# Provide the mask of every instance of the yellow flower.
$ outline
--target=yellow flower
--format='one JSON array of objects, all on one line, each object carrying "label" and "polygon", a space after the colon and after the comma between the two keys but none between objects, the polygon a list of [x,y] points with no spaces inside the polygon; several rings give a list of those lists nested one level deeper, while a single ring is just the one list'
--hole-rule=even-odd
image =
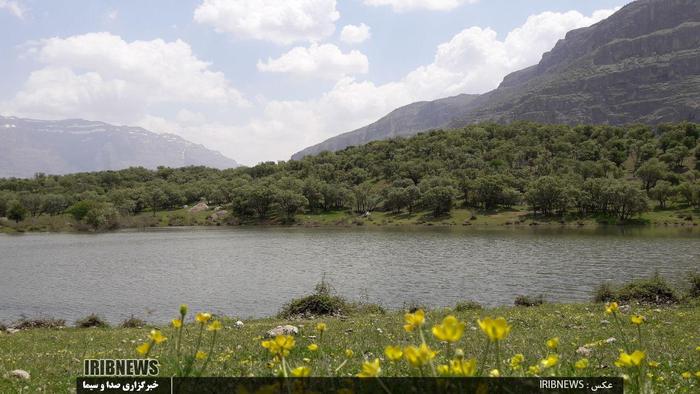
[{"label": "yellow flower", "polygon": [[282,357],[286,357],[289,353],[295,346],[295,341],[292,336],[284,335],[280,335],[271,340],[264,341],[261,343],[262,347],[268,349],[272,354],[277,355]]},{"label": "yellow flower", "polygon": [[555,337],[550,339],[546,342],[547,347],[551,349],[556,350],[559,345],[560,339],[559,341],[559,337]]},{"label": "yellow flower", "polygon": [[308,344],[307,349],[310,351],[314,352],[318,350],[319,346],[316,344],[313,343],[309,345]]},{"label": "yellow flower", "polygon": [[508,336],[511,329],[511,327],[504,318],[500,317],[496,319],[494,319],[487,317],[483,320],[479,320],[477,321],[482,331],[488,336],[490,340],[494,341],[501,340]]},{"label": "yellow flower", "polygon": [[185,304],[181,304],[180,307],[180,312],[181,316],[185,316],[187,314],[188,310],[188,306]]},{"label": "yellow flower", "polygon": [[659,362],[654,361],[650,361],[647,363],[649,367],[654,368],[656,368],[660,366]]},{"label": "yellow flower", "polygon": [[201,350],[196,352],[195,357],[198,360],[202,360],[206,358],[207,357],[207,353]]},{"label": "yellow flower", "polygon": [[144,355],[149,352],[149,351],[151,347],[151,342],[145,342],[137,347],[136,350],[138,354]]},{"label": "yellow flower", "polygon": [[615,365],[620,368],[625,367],[630,367],[634,366],[636,367],[640,366],[646,355],[641,351],[637,350],[630,354],[625,352],[621,352],[619,357],[617,361],[615,361]]},{"label": "yellow flower", "polygon": [[389,360],[393,361],[397,361],[401,359],[403,355],[403,353],[400,347],[396,346],[387,346],[385,349],[385,354]]},{"label": "yellow flower", "polygon": [[303,366],[292,369],[291,372],[292,376],[297,377],[309,377],[311,372],[310,368],[306,366]]},{"label": "yellow flower", "polygon": [[528,372],[531,374],[536,375],[540,373],[541,371],[541,370],[538,365],[534,365],[529,367],[528,368]]},{"label": "yellow flower", "polygon": [[700,346],[697,346],[695,350],[700,352]]},{"label": "yellow flower", "polygon": [[619,306],[617,302],[609,302],[611,303],[607,303],[605,309],[605,313],[609,315],[614,313],[618,311],[619,310]]},{"label": "yellow flower", "polygon": [[700,378],[700,370],[696,372],[695,375],[697,378]]},{"label": "yellow flower", "polygon": [[167,338],[161,334],[162,333],[158,330],[151,330],[149,337],[154,343],[159,344],[160,344],[168,339]]},{"label": "yellow flower", "polygon": [[644,316],[640,315],[634,315],[630,317],[631,324],[640,325],[646,322],[646,318]]},{"label": "yellow flower", "polygon": [[375,358],[375,360],[371,362],[367,361],[363,363],[361,372],[355,376],[363,378],[372,377],[378,377],[381,371],[380,362],[379,358]]},{"label": "yellow flower", "polygon": [[195,320],[199,323],[204,324],[210,320],[212,316],[211,315],[210,313],[197,313],[195,317]]},{"label": "yellow flower", "polygon": [[355,355],[354,354],[353,350],[348,348],[349,349],[345,349],[345,354],[346,358],[351,358]]},{"label": "yellow flower", "polygon": [[578,369],[585,369],[587,368],[589,364],[589,360],[586,358],[582,358],[575,363],[575,368]]},{"label": "yellow flower", "polygon": [[681,373],[681,377],[685,379],[690,379],[692,375],[691,374],[691,373],[686,371],[686,372]]},{"label": "yellow flower", "polygon": [[500,373],[498,369],[494,369],[490,371],[489,374],[490,377],[499,377],[500,375]]},{"label": "yellow flower", "polygon": [[432,328],[432,333],[438,340],[450,342],[454,343],[458,341],[462,336],[464,331],[465,325],[464,323],[459,321],[455,316],[449,315],[443,319],[442,324],[436,325]]},{"label": "yellow flower", "polygon": [[320,332],[321,333],[325,332],[327,330],[327,326],[326,323],[320,322],[316,325],[316,331]]},{"label": "yellow flower", "polygon": [[425,323],[425,315],[424,310],[420,309],[413,313],[406,313],[404,317],[405,319],[405,323],[404,327],[405,331],[410,332],[414,331],[417,328],[421,326]]},{"label": "yellow flower", "polygon": [[222,329],[222,324],[219,320],[215,320],[217,321],[214,321],[207,326],[207,331],[218,331]]},{"label": "yellow flower", "polygon": [[546,358],[541,360],[540,362],[540,366],[544,369],[546,369],[555,366],[558,362],[560,357],[556,354],[551,354]]},{"label": "yellow flower", "polygon": [[448,375],[450,371],[450,367],[447,365],[443,364],[437,366],[436,370],[439,375]]},{"label": "yellow flower", "polygon": [[180,328],[182,325],[182,320],[178,319],[173,319],[171,322],[172,326],[175,328]]},{"label": "yellow flower", "polygon": [[510,365],[512,369],[519,369],[521,366],[521,364],[524,360],[525,359],[523,354],[515,354],[510,360]]},{"label": "yellow flower", "polygon": [[477,363],[476,359],[462,360],[464,359],[455,359],[450,361],[450,373],[454,376],[462,377],[466,377],[475,376],[477,369]]},{"label": "yellow flower", "polygon": [[409,363],[415,367],[420,367],[428,363],[436,356],[436,352],[432,350],[423,342],[419,347],[409,346],[404,349],[404,357]]}]

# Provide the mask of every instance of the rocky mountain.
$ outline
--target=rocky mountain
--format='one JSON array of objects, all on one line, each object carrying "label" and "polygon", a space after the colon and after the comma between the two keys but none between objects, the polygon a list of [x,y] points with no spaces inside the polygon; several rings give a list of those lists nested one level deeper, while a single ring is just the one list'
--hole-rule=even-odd
[{"label": "rocky mountain", "polygon": [[218,168],[230,168],[238,165],[235,161],[197,144],[192,143],[172,134],[159,134],[137,127],[114,126],[105,123],[81,120],[69,120],[49,121],[0,116],[0,177],[30,177],[39,172],[51,174],[61,174],[90,171],[123,169],[132,166],[141,166],[149,168],[160,166],[179,167],[191,165],[202,165]]},{"label": "rocky mountain", "polygon": [[[414,104],[398,109],[371,125],[332,138],[295,154],[294,159],[328,150],[334,150],[400,135],[410,135],[432,129],[463,126],[468,124],[489,121],[504,123],[521,120],[569,124],[607,124],[618,125],[637,122],[652,124],[675,121],[700,121],[700,0],[638,0],[627,5],[608,18],[590,27],[570,31],[538,64],[506,76],[497,89],[476,97],[470,96],[462,102],[452,101],[458,97]],[[411,110],[415,105],[424,110]]]}]

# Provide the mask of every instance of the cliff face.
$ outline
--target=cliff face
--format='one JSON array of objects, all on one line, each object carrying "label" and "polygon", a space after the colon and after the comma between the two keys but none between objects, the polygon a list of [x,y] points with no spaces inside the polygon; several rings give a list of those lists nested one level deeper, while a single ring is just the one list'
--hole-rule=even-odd
[{"label": "cliff face", "polygon": [[55,174],[121,169],[133,166],[152,168],[159,166],[179,167],[191,165],[204,165],[217,168],[237,167],[237,163],[221,154],[171,134],[157,134],[141,128],[115,126],[104,123],[79,120],[45,121],[0,116],[0,177],[30,177],[39,172]]},{"label": "cliff face", "polygon": [[417,125],[411,129],[386,133],[379,123],[336,137],[296,154],[295,158],[328,150],[334,150],[396,135],[410,135],[427,130],[446,127],[459,127],[467,124],[488,121],[504,123],[519,120],[528,120],[547,123],[577,124],[581,123],[620,124],[639,122],[650,124],[685,120],[700,121],[700,0],[639,0],[626,6],[609,18],[590,27],[571,31],[549,52],[544,54],[539,64],[507,75],[497,89],[462,103],[448,107],[438,100],[431,106],[421,103],[431,110],[442,113],[441,122],[432,122],[431,113],[415,114],[423,120],[403,119],[403,123]]}]

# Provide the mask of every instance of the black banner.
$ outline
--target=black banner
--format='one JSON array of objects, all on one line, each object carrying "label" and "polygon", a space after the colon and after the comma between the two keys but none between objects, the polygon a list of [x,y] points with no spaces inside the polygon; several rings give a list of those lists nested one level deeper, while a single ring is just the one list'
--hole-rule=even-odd
[{"label": "black banner", "polygon": [[77,378],[77,393],[114,393],[139,392],[161,394],[254,393],[268,393],[272,394],[335,393],[341,394],[362,393],[394,394],[413,393],[448,393],[519,394],[564,393],[570,394],[587,393],[623,394],[623,382],[621,378],[568,378],[564,377],[548,378],[287,378],[111,378]]}]

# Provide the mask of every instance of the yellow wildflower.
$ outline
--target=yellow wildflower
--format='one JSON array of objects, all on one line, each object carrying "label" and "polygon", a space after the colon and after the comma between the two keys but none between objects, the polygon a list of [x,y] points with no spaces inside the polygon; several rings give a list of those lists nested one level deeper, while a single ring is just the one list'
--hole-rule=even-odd
[{"label": "yellow wildflower", "polygon": [[691,374],[691,373],[687,371],[682,373],[681,372],[681,377],[685,379],[690,379],[692,375]]},{"label": "yellow wildflower", "polygon": [[605,313],[609,315],[614,313],[618,311],[619,310],[619,306],[617,302],[609,302],[611,303],[607,303],[605,309]]},{"label": "yellow wildflower", "polygon": [[203,324],[204,324],[210,320],[212,316],[211,315],[210,313],[201,313],[201,312],[196,314],[195,319],[198,323]]},{"label": "yellow wildflower", "polygon": [[659,362],[654,361],[650,361],[647,363],[649,367],[654,368],[656,368],[660,366]]},{"label": "yellow wildflower", "polygon": [[462,360],[464,359],[455,359],[450,361],[450,372],[453,376],[464,377],[470,377],[475,375],[477,370],[477,363],[476,359]]},{"label": "yellow wildflower", "polygon": [[351,358],[355,355],[354,354],[353,350],[348,348],[349,349],[345,349],[345,354],[346,358]]},{"label": "yellow wildflower", "polygon": [[316,325],[315,330],[321,333],[325,332],[327,330],[327,326],[326,323],[320,322]]},{"label": "yellow wildflower", "polygon": [[363,378],[372,377],[378,377],[381,371],[380,362],[379,358],[375,358],[375,360],[371,362],[367,361],[363,363],[361,372],[355,376]]},{"label": "yellow wildflower", "polygon": [[521,368],[521,365],[524,360],[524,355],[519,353],[510,358],[510,365],[512,369],[517,369]]},{"label": "yellow wildflower", "polygon": [[271,353],[282,357],[286,357],[289,353],[295,346],[295,341],[293,337],[288,335],[280,335],[271,340],[264,341],[261,343],[262,347],[268,349]]},{"label": "yellow wildflower", "polygon": [[403,353],[400,347],[396,346],[387,346],[385,349],[385,354],[389,360],[393,361],[397,361],[401,359],[403,355]]},{"label": "yellow wildflower", "polygon": [[175,328],[180,328],[182,325],[182,320],[178,319],[174,319],[171,321],[171,325]]},{"label": "yellow wildflower", "polygon": [[540,362],[540,366],[544,369],[546,369],[555,366],[558,362],[560,357],[556,354],[551,354],[546,358],[541,360]]},{"label": "yellow wildflower", "polygon": [[222,324],[219,320],[215,320],[217,321],[214,321],[207,326],[207,331],[218,331],[222,329]]},{"label": "yellow wildflower", "polygon": [[311,372],[310,368],[306,366],[301,366],[291,370],[291,375],[295,377],[309,377]]},{"label": "yellow wildflower", "polygon": [[420,309],[413,313],[406,313],[404,317],[405,319],[405,323],[404,327],[405,331],[410,332],[414,331],[417,328],[421,326],[425,323],[425,312],[421,309]]},{"label": "yellow wildflower", "polygon": [[528,372],[534,375],[540,374],[541,370],[538,365],[534,365],[529,367],[528,368]]},{"label": "yellow wildflower", "polygon": [[317,344],[313,343],[309,345],[308,344],[307,349],[310,351],[314,352],[318,350],[319,346]]},{"label": "yellow wildflower", "polygon": [[137,347],[136,350],[138,354],[144,355],[149,352],[149,351],[151,347],[151,342],[145,342]]},{"label": "yellow wildflower", "polygon": [[695,375],[697,378],[700,378],[700,370],[696,372]]},{"label": "yellow wildflower", "polygon": [[641,351],[637,350],[630,354],[625,352],[621,352],[619,357],[617,361],[615,361],[615,365],[620,368],[625,367],[632,367],[632,366],[636,367],[640,366],[646,355]]},{"label": "yellow wildflower", "polygon": [[459,341],[463,334],[465,326],[465,323],[459,321],[455,316],[449,315],[443,319],[442,324],[436,325],[432,328],[432,333],[438,340],[445,341],[453,343]]},{"label": "yellow wildflower", "polygon": [[404,357],[409,363],[415,367],[420,367],[428,363],[436,356],[436,352],[432,350],[423,342],[419,347],[409,346],[404,349]]},{"label": "yellow wildflower", "polygon": [[439,375],[448,375],[450,371],[450,367],[448,365],[442,364],[437,366],[436,370]]},{"label": "yellow wildflower", "polygon": [[511,326],[507,324],[507,321],[502,317],[495,319],[489,318],[491,317],[487,317],[483,320],[479,320],[477,321],[482,331],[488,336],[490,340],[494,341],[501,340],[508,336],[511,329]]},{"label": "yellow wildflower", "polygon": [[492,377],[499,377],[500,375],[500,373],[498,369],[493,369],[489,372],[489,376]]},{"label": "yellow wildflower", "polygon": [[550,339],[546,342],[547,347],[551,349],[556,350],[559,345],[560,339],[559,341],[559,337],[555,337]]},{"label": "yellow wildflower", "polygon": [[198,360],[202,360],[206,358],[207,357],[207,353],[201,350],[196,352],[195,357]]},{"label": "yellow wildflower", "polygon": [[631,324],[640,325],[646,322],[646,318],[644,316],[640,315],[634,315],[630,317]]},{"label": "yellow wildflower", "polygon": [[586,358],[582,358],[575,363],[575,368],[578,369],[586,369],[589,365],[589,360]]},{"label": "yellow wildflower", "polygon": [[162,335],[160,331],[155,329],[150,331],[149,337],[154,343],[159,344],[160,344],[168,339],[166,337]]}]

